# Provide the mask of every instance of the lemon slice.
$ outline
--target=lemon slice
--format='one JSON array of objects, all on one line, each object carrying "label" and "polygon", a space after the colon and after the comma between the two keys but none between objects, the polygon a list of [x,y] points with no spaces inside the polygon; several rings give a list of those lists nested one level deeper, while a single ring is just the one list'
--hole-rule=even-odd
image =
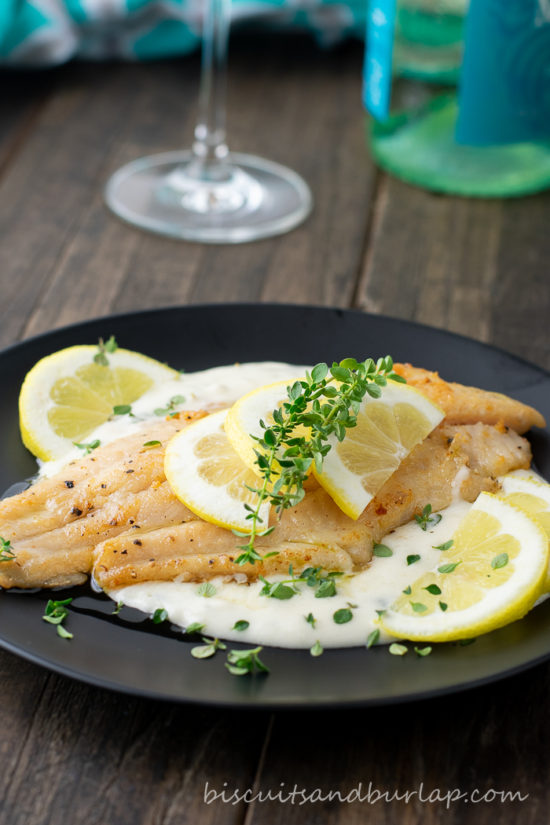
[{"label": "lemon slice", "polygon": [[[525,472],[525,474],[511,473],[501,479],[503,497],[508,501],[520,507],[538,520],[545,531],[550,540],[550,485]],[[550,591],[550,563],[545,582],[545,591]]]},{"label": "lemon slice", "polygon": [[333,435],[329,439],[332,448],[325,458],[322,473],[313,470],[319,482],[343,511],[353,519],[357,519],[364,509],[403,460],[444,418],[444,412],[413,387],[390,381],[382,390],[382,396],[376,400],[367,395],[362,402],[357,419],[357,426],[347,431],[344,440],[340,442]]},{"label": "lemon slice", "polygon": [[[227,411],[223,410],[192,423],[183,429],[168,442],[165,454],[165,474],[174,493],[190,510],[203,519],[222,527],[250,533],[252,524],[246,517],[248,513],[244,505],[255,507],[258,496],[246,488],[258,486],[258,477],[241,459],[228,440],[224,428]],[[268,522],[270,506],[266,501],[259,512],[266,527]]]},{"label": "lemon slice", "polygon": [[452,547],[441,553],[441,561],[432,572],[426,573],[410,585],[410,593],[402,594],[382,616],[380,626],[393,636],[414,641],[440,642],[473,637],[500,627],[522,617],[533,605],[543,589],[548,563],[548,538],[539,523],[513,504],[489,493],[482,492],[455,532]]},{"label": "lemon slice", "polygon": [[20,430],[24,444],[34,455],[43,460],[59,458],[72,448],[74,442],[80,442],[112,415],[114,406],[130,404],[154,386],[176,376],[177,372],[155,360],[135,352],[119,348],[115,352],[106,354],[107,365],[98,364],[93,360],[99,349],[92,345],[72,347],[58,351],[38,361],[25,377],[19,397]]},{"label": "lemon slice", "polygon": [[274,423],[272,414],[274,410],[282,406],[283,402],[288,400],[287,389],[299,376],[261,387],[248,393],[242,397],[228,410],[225,422],[225,430],[232,446],[246,465],[257,473],[255,449],[257,445],[252,436],[261,437],[264,431],[259,421],[263,421],[268,427]]}]

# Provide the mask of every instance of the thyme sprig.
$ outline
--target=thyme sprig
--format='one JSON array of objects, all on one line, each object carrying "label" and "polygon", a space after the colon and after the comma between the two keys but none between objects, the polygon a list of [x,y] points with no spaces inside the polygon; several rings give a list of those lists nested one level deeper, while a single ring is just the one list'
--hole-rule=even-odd
[{"label": "thyme sprig", "polygon": [[233,532],[238,536],[249,540],[238,547],[243,551],[235,561],[241,565],[263,560],[274,553],[262,555],[255,550],[256,539],[273,531],[273,526],[264,528],[260,512],[266,500],[274,507],[278,516],[283,510],[297,505],[305,496],[304,483],[313,464],[320,473],[324,460],[331,448],[330,438],[334,436],[339,441],[343,441],[347,430],[356,426],[361,401],[367,395],[377,399],[389,379],[404,383],[404,379],[393,371],[393,360],[389,355],[376,361],[370,358],[360,362],[353,358],[347,358],[329,367],[326,363],[319,363],[301,380],[296,381],[287,388],[288,398],[272,414],[273,424],[269,425],[262,421],[263,436],[252,436],[257,443],[255,463],[263,481],[258,488],[248,488],[257,495],[256,506],[245,504],[248,519],[251,523],[251,533]]},{"label": "thyme sprig", "polygon": [[109,366],[109,361],[106,354],[112,354],[118,349],[118,345],[114,336],[111,335],[109,339],[105,342],[102,338],[99,338],[98,343],[98,350],[93,359],[94,362],[102,366]]},{"label": "thyme sprig", "polygon": [[315,598],[324,598],[336,596],[336,589],[335,578],[342,576],[343,572],[335,571],[326,572],[320,567],[309,567],[305,569],[298,575],[294,575],[292,565],[289,565],[289,579],[271,582],[262,576],[258,576],[264,585],[259,594],[281,600],[289,599],[301,592],[299,584],[304,584],[315,589]]}]

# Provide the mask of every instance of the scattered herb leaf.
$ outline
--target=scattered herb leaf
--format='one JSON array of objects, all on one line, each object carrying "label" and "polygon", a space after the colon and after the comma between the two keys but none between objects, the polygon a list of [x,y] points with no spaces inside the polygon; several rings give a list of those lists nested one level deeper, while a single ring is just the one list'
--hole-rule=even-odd
[{"label": "scattered herb leaf", "polygon": [[414,649],[415,653],[420,657],[425,657],[431,654],[432,650],[432,647],[428,645],[422,648],[415,646]]},{"label": "scattered herb leaf", "polygon": [[411,565],[417,562],[422,558],[419,554],[411,554],[406,557],[407,565]]},{"label": "scattered herb leaf", "polygon": [[451,539],[440,545],[436,546],[432,546],[433,548],[434,549],[442,551],[446,551],[450,549],[453,545],[455,540]]},{"label": "scattered herb leaf", "polygon": [[341,608],[333,613],[333,619],[335,623],[339,624],[343,624],[347,623],[352,620],[353,616],[352,611],[348,608]]},{"label": "scattered herb leaf", "polygon": [[434,595],[439,595],[442,593],[441,589],[438,585],[434,584],[431,584],[423,588],[425,590],[431,594]]},{"label": "scattered herb leaf", "polygon": [[101,443],[99,439],[96,439],[91,442],[87,443],[81,443],[73,442],[74,446],[85,451],[85,455],[91,454],[90,453],[99,447]]},{"label": "scattered herb leaf", "polygon": [[323,654],[324,650],[320,642],[316,641],[314,645],[310,648],[310,655],[314,657],[317,657]]},{"label": "scattered herb leaf", "polygon": [[408,652],[408,648],[404,645],[399,643],[392,643],[389,647],[389,653],[393,655],[403,656]]},{"label": "scattered herb leaf", "polygon": [[165,621],[168,617],[167,611],[163,608],[159,608],[154,611],[152,616],[152,620],[154,624],[159,624]]},{"label": "scattered herb leaf", "polygon": [[462,561],[457,562],[445,564],[439,567],[438,568],[438,572],[445,574],[453,572],[456,568],[461,562]]},{"label": "scattered herb leaf", "polygon": [[245,620],[239,620],[237,621],[236,621],[232,629],[238,631],[243,631],[249,628],[249,622]]},{"label": "scattered herb leaf", "polygon": [[262,651],[262,647],[260,646],[247,650],[233,650],[229,651],[225,665],[231,674],[239,676],[251,674],[257,671],[261,673],[269,673],[269,669],[260,659],[258,654]]},{"label": "scattered herb leaf", "polygon": [[421,515],[415,514],[414,518],[419,527],[425,532],[430,527],[436,526],[442,519],[442,515],[438,513],[432,515],[432,508],[431,504],[427,504],[423,509]]},{"label": "scattered herb leaf", "polygon": [[422,613],[426,611],[428,609],[426,605],[422,603],[418,602],[410,602],[412,608],[414,612],[418,613]]},{"label": "scattered herb leaf", "polygon": [[375,629],[369,634],[367,638],[366,645],[367,648],[371,648],[378,641],[380,634],[380,633],[379,629]]},{"label": "scattered herb leaf", "polygon": [[16,559],[16,555],[11,546],[11,541],[0,537],[0,562],[7,562],[12,561]]},{"label": "scattered herb leaf", "polygon": [[379,557],[389,557],[393,555],[393,551],[387,546],[383,544],[374,544],[373,549],[373,555]]},{"label": "scattered herb leaf", "polygon": [[492,559],[491,564],[492,569],[500,569],[508,564],[509,558],[508,554],[505,552],[499,554]]}]

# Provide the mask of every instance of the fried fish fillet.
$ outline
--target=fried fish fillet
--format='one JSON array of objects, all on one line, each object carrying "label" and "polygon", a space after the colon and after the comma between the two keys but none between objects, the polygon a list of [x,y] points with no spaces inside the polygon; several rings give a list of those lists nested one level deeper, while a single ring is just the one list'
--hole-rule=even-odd
[{"label": "fried fish fillet", "polygon": [[[63,587],[83,582],[92,570],[101,587],[112,588],[150,579],[202,580],[217,575],[244,575],[248,577],[287,571],[291,562],[297,572],[310,565],[345,571],[363,568],[371,558],[372,544],[392,529],[408,521],[429,502],[434,510],[449,506],[462,468],[468,468],[468,478],[461,482],[460,495],[473,501],[479,491],[497,489],[496,476],[517,468],[529,468],[531,454],[528,442],[513,432],[542,422],[542,417],[529,407],[500,395],[444,383],[436,374],[398,364],[412,384],[428,394],[433,391],[448,414],[442,425],[409,455],[356,522],[349,519],[312,480],[304,501],[283,513],[274,533],[257,541],[259,552],[278,552],[261,564],[238,566],[234,561],[239,552],[233,533],[202,521],[175,498],[166,480],[163,467],[164,444],[190,420],[203,416],[205,412],[181,413],[173,418],[147,423],[137,431],[66,465],[59,474],[38,481],[26,491],[0,502],[0,536],[10,541],[16,559],[0,563],[0,587]],[[499,421],[498,427],[481,422],[490,417]]]},{"label": "fried fish fillet", "polygon": [[478,422],[489,424],[502,424],[521,434],[527,432],[532,426],[545,427],[545,419],[537,410],[505,395],[459,384],[447,382],[440,377],[438,373],[415,367],[410,364],[394,364],[394,370],[406,379],[407,383],[415,387],[445,411],[447,424],[470,424]]}]

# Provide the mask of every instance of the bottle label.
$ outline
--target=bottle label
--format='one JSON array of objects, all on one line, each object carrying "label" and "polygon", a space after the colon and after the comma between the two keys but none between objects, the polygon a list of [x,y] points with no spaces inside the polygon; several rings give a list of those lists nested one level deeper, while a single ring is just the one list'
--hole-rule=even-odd
[{"label": "bottle label", "polygon": [[368,47],[365,52],[365,59],[363,77],[363,102],[368,111],[378,120],[384,120],[388,117],[391,93],[393,45],[396,13],[396,0],[371,0],[367,20],[367,41]]},{"label": "bottle label", "polygon": [[459,114],[456,136],[457,142],[475,145],[488,145],[542,140],[550,138],[550,0],[471,0],[466,27],[466,43],[459,98]]}]

